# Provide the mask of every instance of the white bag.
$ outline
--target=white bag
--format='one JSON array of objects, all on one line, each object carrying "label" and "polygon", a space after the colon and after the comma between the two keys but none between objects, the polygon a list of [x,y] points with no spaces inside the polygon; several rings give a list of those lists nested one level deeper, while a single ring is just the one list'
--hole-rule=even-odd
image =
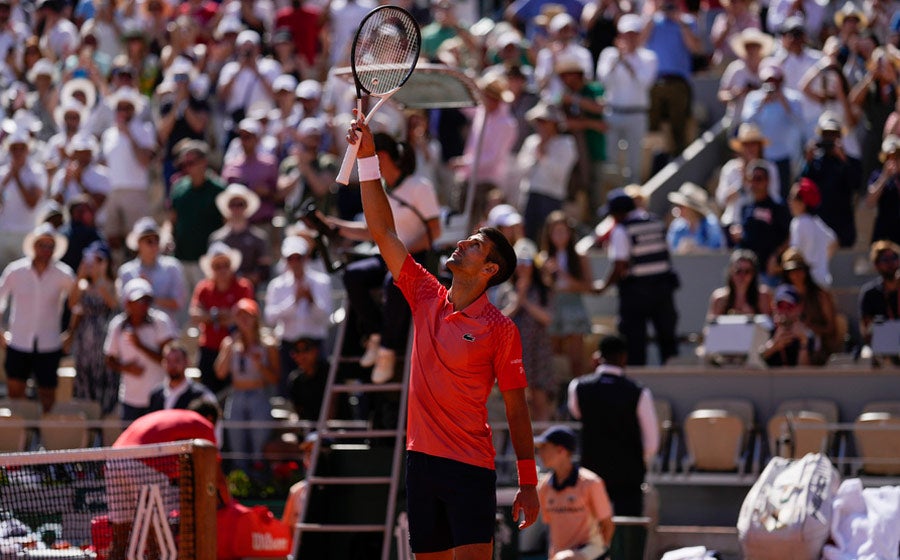
[{"label": "white bag", "polygon": [[746,560],[818,560],[829,536],[832,514],[832,500],[840,485],[840,476],[827,457],[817,453],[809,454],[798,460],[792,460],[776,457],[770,461],[744,500],[737,524],[738,534]]}]

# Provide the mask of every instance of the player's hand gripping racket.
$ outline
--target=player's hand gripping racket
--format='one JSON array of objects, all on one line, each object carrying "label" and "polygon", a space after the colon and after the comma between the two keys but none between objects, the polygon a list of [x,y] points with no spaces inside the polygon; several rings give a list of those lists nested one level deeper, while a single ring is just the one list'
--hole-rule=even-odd
[{"label": "player's hand gripping racket", "polygon": [[[363,92],[380,99],[363,119],[368,120],[410,77],[417,63],[421,46],[421,34],[418,24],[406,10],[395,6],[380,6],[369,13],[362,21],[352,44],[351,55],[351,66],[356,86],[358,114],[362,115],[361,101]],[[359,143],[349,144],[337,179],[337,183],[348,184],[353,164],[356,160]]]}]

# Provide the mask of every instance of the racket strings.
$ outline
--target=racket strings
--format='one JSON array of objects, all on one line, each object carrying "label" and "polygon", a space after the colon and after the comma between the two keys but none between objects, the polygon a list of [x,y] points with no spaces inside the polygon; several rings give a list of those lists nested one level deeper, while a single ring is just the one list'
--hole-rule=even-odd
[{"label": "racket strings", "polygon": [[355,53],[354,65],[358,79],[363,87],[372,94],[379,95],[400,87],[405,81],[412,70],[419,53],[419,37],[415,23],[406,13],[393,13],[389,10],[382,10],[371,17],[364,23],[359,35],[359,41]]}]

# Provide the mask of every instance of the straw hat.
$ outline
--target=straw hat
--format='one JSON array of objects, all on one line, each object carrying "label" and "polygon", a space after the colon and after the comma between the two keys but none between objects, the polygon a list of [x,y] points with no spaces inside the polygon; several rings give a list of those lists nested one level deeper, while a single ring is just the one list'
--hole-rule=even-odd
[{"label": "straw hat", "polygon": [[222,256],[227,257],[230,262],[230,268],[232,272],[237,271],[242,261],[242,255],[239,250],[231,247],[220,241],[216,241],[210,245],[206,253],[199,260],[199,265],[204,274],[207,278],[212,277],[213,272],[212,263],[215,258]]},{"label": "straw hat", "polygon": [[533,122],[539,120],[547,121],[559,124],[559,123],[563,122],[563,116],[559,109],[555,106],[549,105],[542,102],[535,105],[533,108],[526,112],[525,117],[528,122]]},{"label": "straw hat", "polygon": [[864,11],[851,0],[845,3],[839,11],[834,15],[834,21],[837,27],[841,27],[847,17],[854,17],[859,20],[859,26],[862,28],[866,28],[869,24],[869,20]]},{"label": "straw hat", "polygon": [[769,143],[757,125],[750,123],[744,123],[739,126],[737,136],[729,141],[729,144],[733,151],[739,151],[744,143],[759,142],[764,146]]},{"label": "straw hat", "polygon": [[500,77],[495,76],[481,79],[478,85],[485,96],[508,103],[514,101],[514,94],[509,90],[506,80]]},{"label": "straw hat", "polygon": [[44,237],[52,239],[55,244],[52,260],[59,260],[66,253],[68,246],[68,241],[66,237],[58,233],[57,230],[49,223],[45,222],[38,225],[24,237],[22,251],[25,257],[29,259],[34,259],[34,245],[37,240]]},{"label": "straw hat", "polygon": [[562,53],[557,59],[554,66],[554,71],[557,74],[572,73],[584,73],[584,67],[580,58],[570,53]]},{"label": "straw hat", "polygon": [[161,231],[159,226],[153,218],[146,216],[137,220],[129,233],[126,237],[126,246],[132,251],[137,251],[140,239],[144,237],[154,235],[161,238]]},{"label": "straw hat", "polygon": [[785,250],[780,259],[782,269],[786,272],[799,269],[808,270],[809,268],[808,264],[800,251],[792,247]]},{"label": "straw hat", "polygon": [[56,66],[49,59],[42,58],[37,60],[27,73],[27,78],[29,82],[34,83],[37,77],[42,75],[50,77],[52,82],[57,82],[58,74]]},{"label": "straw hat", "polygon": [[141,113],[144,109],[147,99],[134,88],[130,87],[122,87],[108,97],[107,102],[108,106],[115,110],[119,103],[123,102],[131,104],[134,108],[136,114]]},{"label": "straw hat", "polygon": [[66,114],[75,112],[80,117],[80,125],[84,124],[87,116],[85,106],[80,102],[73,98],[69,98],[62,101],[54,110],[54,120],[56,123],[58,128],[63,129],[64,127],[64,118]]},{"label": "straw hat", "polygon": [[690,208],[704,215],[713,212],[709,202],[708,193],[701,187],[691,182],[685,182],[678,190],[667,195],[667,199],[674,204]]},{"label": "straw hat", "polygon": [[546,3],[543,4],[539,15],[535,16],[534,21],[535,24],[542,27],[546,27],[555,16],[562,13],[566,13],[566,9],[564,5],[556,3]]},{"label": "straw hat", "polygon": [[215,203],[219,211],[222,216],[228,216],[232,213],[228,206],[230,201],[236,197],[244,199],[248,205],[243,215],[248,217],[253,215],[260,207],[260,199],[258,195],[243,184],[235,183],[227,185],[227,188],[216,196]]},{"label": "straw hat", "polygon": [[761,47],[761,57],[768,57],[773,51],[775,42],[773,37],[755,28],[747,28],[740,33],[735,35],[729,39],[729,45],[734,53],[743,60],[747,56],[746,45],[751,44],[759,44]]},{"label": "straw hat", "polygon": [[89,79],[83,78],[73,78],[64,83],[60,91],[60,95],[61,103],[74,98],[74,94],[79,91],[83,93],[86,99],[84,106],[88,109],[93,108],[97,98],[97,90],[95,85]]}]

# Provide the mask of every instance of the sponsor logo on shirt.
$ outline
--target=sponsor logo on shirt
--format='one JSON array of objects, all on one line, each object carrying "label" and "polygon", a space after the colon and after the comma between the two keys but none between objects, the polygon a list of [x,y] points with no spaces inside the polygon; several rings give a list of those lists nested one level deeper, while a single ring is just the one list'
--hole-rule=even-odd
[{"label": "sponsor logo on shirt", "polygon": [[474,335],[470,333],[465,333],[462,338],[465,340],[469,342],[473,342],[475,341],[475,337]]}]

